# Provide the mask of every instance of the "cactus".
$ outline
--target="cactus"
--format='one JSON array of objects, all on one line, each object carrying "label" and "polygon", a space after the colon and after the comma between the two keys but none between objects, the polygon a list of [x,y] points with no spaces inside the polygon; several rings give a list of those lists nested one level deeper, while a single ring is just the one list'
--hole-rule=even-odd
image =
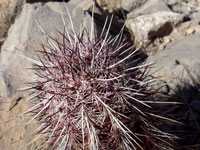
[{"label": "cactus", "polygon": [[[49,149],[62,150],[109,150],[107,149],[128,150],[173,149],[169,142],[173,135],[162,132],[157,128],[158,122],[158,115],[151,113],[154,111],[152,105],[156,100],[158,92],[151,89],[149,83],[153,81],[148,78],[147,72],[151,65],[149,64],[140,64],[135,58],[137,50],[131,51],[134,47],[130,42],[126,42],[126,38],[120,39],[121,33],[115,37],[108,36],[109,32],[104,29],[99,37],[95,34],[94,23],[92,22],[91,32],[84,29],[77,35],[74,30],[71,31],[67,30],[63,33],[59,32],[62,38],[60,41],[52,37],[45,33],[49,46],[43,45],[36,62],[34,59],[32,68],[37,76],[36,81],[29,83],[30,91],[35,91],[31,98],[35,105],[26,112],[33,115],[30,122],[36,119],[41,125],[36,133],[40,135],[36,139],[44,137],[45,141],[41,147],[49,147]],[[112,20],[109,25],[110,28]]]}]

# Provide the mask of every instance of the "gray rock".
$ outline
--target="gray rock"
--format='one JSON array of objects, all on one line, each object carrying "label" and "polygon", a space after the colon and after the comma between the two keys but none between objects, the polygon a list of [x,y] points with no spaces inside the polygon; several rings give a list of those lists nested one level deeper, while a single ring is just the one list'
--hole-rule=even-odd
[{"label": "gray rock", "polygon": [[122,0],[122,4],[121,5],[122,9],[128,12],[130,12],[139,7],[146,4],[148,1],[149,0]]},{"label": "gray rock", "polygon": [[165,0],[165,1],[168,5],[172,5],[178,2],[178,0]]},{"label": "gray rock", "polygon": [[0,39],[1,43],[3,40],[1,39],[5,37],[11,23],[11,15],[9,11],[10,7],[10,5],[9,1],[0,1]]},{"label": "gray rock", "polygon": [[88,10],[93,4],[94,3],[93,0],[72,0],[67,3],[70,5],[74,5],[75,7],[75,9],[73,10],[80,9],[80,7],[83,11],[86,10]]},{"label": "gray rock", "polygon": [[12,16],[11,21],[12,19],[13,24],[15,19],[17,17],[18,17],[21,12],[23,6],[26,2],[26,0],[10,0],[11,4],[11,8],[10,9]]},{"label": "gray rock", "polygon": [[[38,149],[38,146],[41,145],[41,141],[38,141],[39,144],[35,143],[29,144],[35,137],[32,135],[38,124],[31,124],[27,126],[26,123],[30,120],[30,116],[25,118],[17,116],[24,112],[31,107],[27,101],[27,92],[18,92],[19,88],[26,87],[25,82],[30,81],[32,76],[34,75],[33,71],[27,68],[32,67],[31,63],[32,62],[23,57],[25,57],[33,59],[37,59],[35,50],[41,49],[41,42],[45,43],[45,38],[42,34],[40,29],[36,22],[38,22],[43,29],[51,36],[55,37],[59,40],[60,36],[57,31],[63,32],[64,26],[61,13],[64,13],[64,19],[66,23],[67,28],[71,29],[70,25],[70,21],[68,17],[66,9],[63,3],[55,2],[50,2],[46,3],[40,3],[26,4],[24,5],[21,13],[9,30],[7,39],[5,41],[2,46],[0,56],[0,98],[0,106],[1,104],[0,113],[0,150],[32,150]],[[74,27],[76,32],[80,32],[80,26],[83,20],[84,13],[80,8],[73,5],[66,4],[71,14]],[[89,16],[85,16],[86,29],[90,30],[91,19]]]},{"label": "gray rock", "polygon": [[152,14],[146,15],[142,15],[135,18],[129,19],[127,20],[126,25],[129,30],[132,34],[135,44],[136,43],[143,41],[142,44],[146,45],[156,38],[159,38],[167,35],[171,33],[174,27],[179,24],[183,20],[183,16],[179,14],[168,11],[160,11],[162,12],[157,12]]},{"label": "gray rock", "polygon": [[200,11],[197,12],[192,14],[191,16],[191,20],[192,24],[198,24],[199,26],[200,22]]},{"label": "gray rock", "polygon": [[[60,37],[57,31],[63,32],[64,26],[61,13],[64,12],[65,14],[64,16],[67,27],[68,28],[72,29],[70,23],[65,6],[58,3],[51,2],[44,4],[40,3],[30,4],[25,4],[21,14],[9,31],[8,37],[2,46],[2,51],[0,57],[0,66],[7,77],[10,86],[11,86],[9,94],[15,93],[16,89],[22,86],[22,78],[24,77],[31,76],[32,72],[25,69],[31,67],[31,63],[24,58],[19,56],[19,54],[30,58],[34,58],[35,54],[34,49],[40,49],[41,43],[46,41],[42,34],[40,29],[36,22],[38,22],[43,29],[51,36],[56,37]],[[72,11],[72,20],[77,34],[80,30],[81,21],[83,20],[83,12],[77,8],[75,13],[72,5],[68,5],[70,13]],[[87,23],[86,27],[90,30],[90,24],[89,17],[86,17],[86,23]]]},{"label": "gray rock", "polygon": [[196,21],[196,17],[199,18],[198,15],[200,3],[200,1],[194,0],[185,1],[179,0],[174,0],[168,1],[166,0],[166,2],[172,11],[177,13],[184,14],[182,15],[186,16],[187,21],[192,20],[193,24],[194,23],[199,20],[198,18]]},{"label": "gray rock", "polygon": [[145,15],[155,13],[161,11],[170,11],[170,10],[166,4],[163,0],[149,0],[140,7],[139,7],[131,11],[127,16],[127,18],[134,18],[141,15]]},{"label": "gray rock", "polygon": [[199,49],[200,45],[199,39],[200,37],[200,33],[196,33],[196,34],[186,37],[180,40],[176,40],[168,45],[167,48],[160,52],[154,55],[150,56],[147,60],[147,62],[155,62],[154,68],[152,68],[151,72],[153,73],[154,71],[154,77],[160,77],[165,81],[166,81],[169,86],[173,89],[177,84],[181,84],[183,81],[192,83],[191,82],[191,75],[195,77],[195,76],[200,74],[200,59],[199,61],[200,55]]},{"label": "gray rock", "polygon": [[192,11],[192,9],[186,5],[181,4],[183,3],[176,2],[175,3],[169,4],[169,6],[173,12],[180,13],[180,14],[189,15]]},{"label": "gray rock", "polygon": [[6,86],[7,88],[5,81],[5,80],[2,73],[0,71],[0,97],[6,97],[7,95],[7,91]]},{"label": "gray rock", "polygon": [[113,10],[115,11],[120,10],[124,10],[128,12],[129,12],[139,7],[144,4],[147,0],[97,0],[98,5],[104,9],[104,10],[108,10],[112,12]]},{"label": "gray rock", "polygon": [[0,4],[0,48],[1,46],[1,42],[5,41],[3,40],[5,39],[1,39],[5,37],[6,37],[7,32],[12,23],[14,23],[16,17],[20,14],[22,7],[25,2],[25,0],[4,0],[6,1],[1,1]]}]

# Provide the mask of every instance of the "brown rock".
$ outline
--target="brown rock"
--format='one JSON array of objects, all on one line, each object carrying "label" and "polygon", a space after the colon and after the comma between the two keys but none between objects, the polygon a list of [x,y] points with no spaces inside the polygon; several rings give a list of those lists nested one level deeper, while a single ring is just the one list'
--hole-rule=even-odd
[{"label": "brown rock", "polygon": [[32,123],[27,126],[26,123],[30,120],[30,116],[19,116],[19,114],[20,114],[27,110],[30,106],[25,100],[26,99],[21,99],[18,103],[18,104],[13,107],[11,107],[12,102],[19,98],[17,97],[11,97],[13,98],[8,98],[0,99],[1,108],[0,111],[0,150],[34,150],[41,145],[41,142],[39,141],[31,143],[31,142],[34,138],[33,131],[39,126],[35,123]]}]

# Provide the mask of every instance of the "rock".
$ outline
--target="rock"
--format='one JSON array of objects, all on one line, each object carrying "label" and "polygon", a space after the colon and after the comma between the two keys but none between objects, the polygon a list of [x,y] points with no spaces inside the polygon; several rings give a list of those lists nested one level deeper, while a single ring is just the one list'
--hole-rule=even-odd
[{"label": "rock", "polygon": [[169,44],[165,49],[165,50],[159,52],[154,55],[150,56],[147,60],[147,62],[155,62],[154,68],[152,68],[151,72],[153,73],[154,71],[154,77],[162,77],[162,80],[166,81],[170,88],[172,89],[178,84],[185,81],[191,82],[191,78],[190,74],[196,76],[200,74],[200,59],[199,61],[200,56],[199,49],[200,45],[199,40],[200,36],[200,32],[195,34],[178,40],[178,39]]},{"label": "rock", "polygon": [[121,5],[122,9],[128,12],[130,12],[139,7],[143,5],[149,1],[147,0],[122,0],[122,4]]},{"label": "rock", "polygon": [[[41,42],[46,43],[45,38],[42,34],[40,29],[36,22],[51,36],[55,37],[59,39],[60,37],[57,31],[63,32],[64,26],[61,13],[63,13],[65,22],[68,29],[72,29],[67,13],[66,9],[63,3],[55,2],[49,2],[45,3],[39,3],[25,4],[19,16],[9,30],[8,36],[3,44],[1,48],[0,59],[0,82],[1,86],[0,91],[1,96],[0,103],[0,150],[29,150],[38,149],[38,146],[41,145],[41,141],[36,142],[29,144],[34,138],[33,133],[37,126],[37,124],[24,125],[31,117],[20,118],[18,115],[22,113],[30,107],[30,103],[26,102],[27,98],[27,92],[18,92],[19,88],[23,88],[26,81],[30,81],[32,76],[34,75],[32,70],[26,68],[32,67],[31,63],[32,62],[25,58],[37,59],[35,50],[41,49]],[[74,26],[75,32],[80,32],[80,26],[82,22],[84,14],[81,9],[72,5],[67,4],[67,6],[71,15]],[[87,14],[85,18],[86,29],[90,31],[91,25],[91,18]]]},{"label": "rock", "polygon": [[178,2],[176,1],[178,0],[165,0],[165,3],[169,4],[167,5],[172,5]]},{"label": "rock", "polygon": [[85,1],[81,0],[71,0],[71,2],[70,0],[68,4],[70,5],[74,5],[75,6],[75,10],[77,9],[81,9],[80,8],[84,11],[89,9],[93,4],[93,0],[83,0]]},{"label": "rock", "polygon": [[174,4],[178,3],[182,5],[197,9],[198,9],[198,8],[200,5],[200,1],[199,0],[165,0],[170,2],[171,1],[172,4],[174,1]]},{"label": "rock", "polygon": [[[37,21],[44,30],[53,37],[58,36],[57,30],[62,32],[64,28],[64,24],[62,19],[61,10],[65,13],[64,19],[65,18],[67,27],[72,29],[70,25],[70,22],[67,15],[65,6],[58,3],[51,2],[44,4],[41,3],[29,4],[24,5],[24,7],[20,16],[16,21],[9,31],[8,37],[2,46],[2,49],[0,62],[0,66],[4,72],[7,77],[9,83],[11,87],[10,90],[10,94],[15,93],[16,89],[22,86],[22,78],[24,77],[31,76],[32,72],[27,70],[32,64],[24,58],[19,56],[20,55],[32,58],[34,57],[34,49],[38,49],[42,42],[45,42],[45,38],[42,34],[40,29],[36,22]],[[76,32],[79,32],[79,28],[84,15],[82,11],[77,8],[75,13],[72,14],[72,18]],[[86,18],[85,22],[88,24],[86,26],[90,32],[90,21]],[[68,5],[70,13],[72,11],[73,5]],[[58,11],[54,11],[54,9],[59,7],[61,8],[56,10]]]},{"label": "rock", "polygon": [[178,28],[179,31],[183,31],[191,27],[191,25],[192,25],[190,21],[186,21],[188,22],[183,22]]},{"label": "rock", "polygon": [[186,15],[190,15],[191,12],[195,10],[191,10],[193,9],[186,5],[182,5],[184,4],[179,2],[176,2],[168,4],[172,11],[178,13]]},{"label": "rock", "polygon": [[10,7],[10,2],[8,1],[1,1],[0,4],[0,39],[4,38],[8,30],[11,23],[11,15],[9,11]]},{"label": "rock", "polygon": [[184,19],[187,21],[193,20],[191,21],[194,22],[198,22],[199,19],[193,19],[196,17],[200,18],[198,16],[198,15],[200,3],[200,1],[194,0],[188,0],[190,1],[184,0],[185,1],[181,0],[172,0],[170,1],[166,0],[166,2],[171,10],[174,12],[182,14],[187,17]]},{"label": "rock", "polygon": [[9,28],[12,23],[14,23],[16,17],[20,14],[22,7],[25,2],[25,0],[2,0],[4,1],[0,2],[0,40],[3,37],[5,37]]},{"label": "rock", "polygon": [[96,1],[99,6],[105,10],[107,9],[112,11],[113,10],[121,9],[121,0],[114,0],[116,1],[110,0],[96,0]]},{"label": "rock", "polygon": [[185,37],[186,36],[196,33],[199,33],[200,31],[199,24],[193,23],[195,22],[189,21],[191,22],[185,22],[180,25],[177,29],[179,29],[176,31],[180,33],[181,31]]},{"label": "rock", "polygon": [[141,15],[145,15],[155,13],[161,11],[170,11],[170,10],[166,4],[163,0],[148,0],[147,2],[142,5],[140,6],[142,7],[138,7],[130,12],[127,16],[127,18],[134,18]]},{"label": "rock", "polygon": [[5,97],[8,95],[7,92],[7,87],[3,73],[0,72],[0,98]]},{"label": "rock", "polygon": [[197,12],[192,14],[191,16],[191,20],[193,24],[198,24],[199,26],[200,22],[200,11]]},{"label": "rock", "polygon": [[185,31],[186,32],[185,35],[187,36],[195,33],[195,29],[194,28],[190,28]]},{"label": "rock", "polygon": [[17,98],[18,97],[13,97],[8,99],[6,98],[0,99],[1,106],[0,111],[0,150],[12,150],[10,149],[17,150],[31,150],[36,149],[41,145],[41,141],[31,142],[36,136],[33,135],[33,131],[37,129],[38,127],[37,123],[33,123],[28,125],[25,124],[31,119],[30,116],[20,117],[19,114],[20,114],[27,110],[30,106],[25,100],[21,100],[18,105],[16,105],[11,111],[11,102],[16,100]]},{"label": "rock", "polygon": [[21,12],[23,6],[26,2],[26,0],[10,0],[11,4],[10,3],[11,7],[10,9],[12,16],[12,21],[14,24],[15,17],[18,17]]},{"label": "rock", "polygon": [[170,43],[171,41],[172,43],[172,39],[169,38],[171,37],[166,37],[168,36],[164,37],[163,41],[164,40],[163,44],[164,43],[166,45]]},{"label": "rock", "polygon": [[140,6],[146,2],[148,0],[96,0],[97,4],[105,10],[108,10],[112,12],[113,11],[121,10],[125,10],[125,11],[129,12]]},{"label": "rock", "polygon": [[131,33],[135,43],[140,43],[142,40],[142,44],[147,45],[153,40],[157,38],[163,37],[170,34],[175,26],[177,26],[183,20],[183,16],[179,14],[167,11],[163,11],[155,13],[148,15],[142,15],[137,17],[133,19],[128,19],[126,23],[127,28],[128,28]]}]

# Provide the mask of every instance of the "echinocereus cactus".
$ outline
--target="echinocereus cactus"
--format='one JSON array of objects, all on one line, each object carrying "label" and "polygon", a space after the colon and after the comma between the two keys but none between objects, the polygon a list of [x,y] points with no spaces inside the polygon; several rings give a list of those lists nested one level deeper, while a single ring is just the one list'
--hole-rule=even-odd
[{"label": "echinocereus cactus", "polygon": [[133,47],[126,39],[119,40],[120,34],[115,37],[109,37],[107,32],[103,29],[102,33],[98,38],[95,34],[93,26],[90,34],[84,29],[81,33],[77,34],[71,30],[71,35],[67,29],[65,33],[60,33],[62,40],[60,41],[46,34],[48,45],[43,45],[43,48],[39,55],[38,61],[33,64],[33,69],[38,77],[36,81],[29,84],[31,90],[35,91],[32,100],[36,104],[26,112],[34,114],[31,121],[36,119],[41,125],[37,132],[39,137],[43,137],[47,140],[41,147],[48,146],[48,149],[63,150],[130,150],[171,149],[168,140],[172,135],[160,131],[156,126],[156,115],[153,115],[151,105],[156,94],[148,85],[150,81],[146,73],[150,64],[139,64],[135,57],[136,51],[131,51]]}]

